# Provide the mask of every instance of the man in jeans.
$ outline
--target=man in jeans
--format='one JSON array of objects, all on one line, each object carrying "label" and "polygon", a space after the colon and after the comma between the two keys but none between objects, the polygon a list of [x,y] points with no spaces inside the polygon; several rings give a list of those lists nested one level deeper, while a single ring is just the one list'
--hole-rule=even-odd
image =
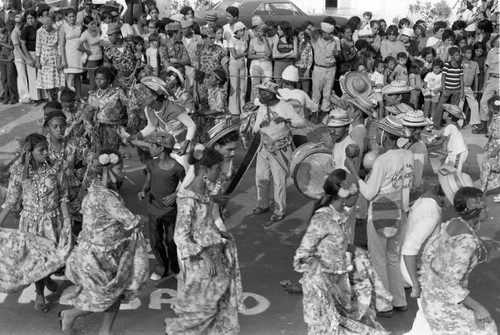
[{"label": "man in jeans", "polygon": [[464,88],[463,67],[461,63],[461,55],[459,47],[450,47],[449,53],[451,60],[445,63],[442,72],[442,93],[435,112],[433,116],[434,127],[437,129],[441,128],[443,109],[443,104],[449,102],[453,105],[458,105],[464,96]]}]

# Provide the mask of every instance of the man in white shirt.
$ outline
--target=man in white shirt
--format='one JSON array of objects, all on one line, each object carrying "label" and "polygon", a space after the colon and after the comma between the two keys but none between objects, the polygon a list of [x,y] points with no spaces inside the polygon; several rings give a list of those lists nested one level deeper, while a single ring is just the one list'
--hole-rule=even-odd
[{"label": "man in white shirt", "polygon": [[193,22],[192,18],[187,20],[182,20],[181,23],[182,34],[183,36],[182,41],[188,53],[190,60],[190,65],[185,65],[186,81],[186,90],[192,94],[193,94],[193,90],[195,77],[195,69],[198,65],[197,55],[198,45],[203,43],[201,36],[194,34],[193,29]]},{"label": "man in white shirt", "polygon": [[226,8],[226,18],[228,22],[228,23],[223,26],[223,36],[226,41],[229,42],[233,37],[234,36],[233,31],[234,24],[238,21],[239,15],[239,9],[234,6],[230,6]]},{"label": "man in white shirt", "polygon": [[340,108],[335,108],[323,119],[322,123],[328,127],[331,139],[334,143],[332,154],[333,161],[335,168],[347,169],[344,164],[347,157],[345,151],[346,147],[351,144],[357,144],[349,135],[349,127],[353,120],[346,111]]},{"label": "man in white shirt", "polygon": [[[372,263],[384,286],[393,296],[392,305],[394,309],[404,311],[408,310],[404,288],[404,282],[400,271],[399,244],[400,228],[404,222],[405,216],[409,209],[409,198],[414,176],[414,162],[412,152],[399,148],[397,142],[399,138],[409,137],[410,133],[395,116],[390,115],[375,124],[381,131],[381,142],[385,152],[376,158],[369,178],[366,182],[360,179],[355,167],[355,163],[350,159],[346,160],[345,165],[349,172],[358,179],[360,192],[369,202],[367,233],[368,237],[368,249]],[[377,315],[384,317],[392,317],[393,309],[378,311]]]},{"label": "man in white shirt", "polygon": [[274,201],[275,205],[274,212],[269,221],[263,224],[264,228],[268,228],[276,222],[280,221],[285,217],[286,203],[286,179],[289,172],[289,163],[291,159],[292,151],[292,141],[290,127],[301,128],[305,126],[305,119],[298,115],[291,104],[279,99],[278,85],[271,82],[266,82],[256,86],[259,93],[260,104],[253,129],[253,132],[261,132],[261,147],[257,154],[256,171],[257,204],[252,214],[261,214],[270,211],[269,199],[271,176],[274,184]]}]

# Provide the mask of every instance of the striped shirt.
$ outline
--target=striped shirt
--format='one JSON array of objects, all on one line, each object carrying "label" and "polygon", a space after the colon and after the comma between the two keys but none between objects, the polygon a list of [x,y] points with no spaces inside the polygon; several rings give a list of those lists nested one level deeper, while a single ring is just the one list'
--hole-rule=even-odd
[{"label": "striped shirt", "polygon": [[463,77],[463,68],[461,63],[456,67],[452,66],[451,62],[446,62],[443,67],[442,72],[444,81],[445,89],[448,90],[457,90],[461,89],[461,85]]}]

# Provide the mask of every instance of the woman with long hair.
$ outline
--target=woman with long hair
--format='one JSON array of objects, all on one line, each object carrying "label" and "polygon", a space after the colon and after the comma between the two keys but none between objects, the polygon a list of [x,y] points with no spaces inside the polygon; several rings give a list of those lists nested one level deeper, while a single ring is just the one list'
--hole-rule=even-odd
[{"label": "woman with long hair", "polygon": [[[129,301],[137,297],[139,291],[147,279],[149,268],[147,253],[146,242],[141,230],[146,221],[145,217],[131,213],[125,206],[124,201],[116,191],[119,185],[124,180],[123,161],[119,152],[111,149],[102,149],[95,158],[92,164],[93,181],[82,204],[83,224],[83,229],[78,238],[78,244],[73,251],[66,264],[66,277],[75,284],[76,289],[72,290],[68,289],[68,303],[75,308],[61,311],[59,315],[60,326],[64,334],[71,334],[74,321],[79,317],[95,312],[104,312],[104,318],[99,334],[110,334],[115,319],[122,299]],[[132,236],[126,236],[132,230]]]},{"label": "woman with long hair", "polygon": [[242,303],[242,295],[239,272],[234,259],[225,251],[227,244],[234,243],[231,234],[221,230],[215,225],[212,213],[213,201],[209,194],[211,189],[218,186],[217,180],[220,175],[220,170],[223,156],[214,150],[200,146],[194,150],[189,160],[194,166],[194,173],[184,189],[180,190],[177,195],[177,202],[178,210],[174,238],[182,265],[181,278],[182,285],[179,285],[176,302],[173,308],[179,317],[166,319],[166,334],[235,334],[239,333],[238,311]]},{"label": "woman with long hair", "polygon": [[308,326],[308,334],[312,335],[346,333],[351,334],[390,334],[375,319],[375,307],[380,310],[385,305],[390,305],[391,296],[387,293],[371,265],[366,253],[348,243],[348,237],[346,233],[348,216],[344,210],[344,206],[351,207],[357,202],[357,186],[348,176],[347,172],[342,169],[336,169],[327,176],[324,185],[325,195],[316,204],[307,230],[295,255],[293,264],[296,271],[303,273],[302,279],[304,319]]},{"label": "woman with long hair", "polygon": [[81,75],[83,72],[82,53],[78,48],[79,40],[83,29],[78,25],[76,25],[76,12],[73,8],[69,8],[66,12],[66,23],[63,24],[59,30],[59,35],[60,45],[61,65],[66,76],[66,86],[76,92],[77,99],[81,99]]},{"label": "woman with long hair", "polygon": [[273,52],[272,54],[275,61],[274,66],[274,70],[273,75],[278,82],[281,82],[281,75],[284,69],[289,65],[293,65],[297,57],[298,52],[297,39],[294,35],[290,23],[286,21],[281,21],[277,26],[277,31],[278,41],[273,46]]},{"label": "woman with long hair", "polygon": [[91,16],[86,16],[83,20],[82,33],[79,39],[77,46],[79,50],[87,55],[87,61],[84,65],[88,68],[89,84],[89,91],[95,91],[97,87],[95,80],[96,72],[96,68],[102,64],[103,60],[103,55],[100,43],[101,37],[100,29],[98,28],[96,20]]},{"label": "woman with long hair", "polygon": [[421,274],[422,296],[422,308],[433,334],[463,334],[492,335],[497,334],[497,328],[490,314],[483,305],[471,297],[468,287],[468,276],[479,263],[486,261],[487,252],[481,239],[477,234],[481,224],[487,217],[488,212],[486,200],[482,191],[472,187],[463,187],[457,191],[453,199],[453,205],[458,216],[442,224],[439,229],[427,243],[422,256],[422,270]]},{"label": "woman with long hair", "polygon": [[[24,141],[20,160],[11,166],[9,183],[5,201],[0,216],[0,226],[4,221],[9,213],[16,210],[19,199],[22,199],[22,208],[19,221],[19,231],[29,241],[24,245],[27,249],[14,271],[23,273],[22,277],[11,271],[6,279],[2,274],[1,280],[17,279],[21,283],[35,282],[36,291],[35,310],[46,313],[48,308],[44,295],[45,287],[53,292],[57,291],[57,283],[50,278],[50,274],[64,265],[65,258],[60,255],[53,254],[51,259],[41,257],[48,247],[40,245],[43,252],[36,247],[38,241],[35,236],[48,240],[45,244],[67,245],[70,239],[71,225],[71,220],[68,208],[68,194],[65,177],[60,168],[60,164],[52,164],[49,158],[47,140],[45,136],[35,133],[27,136]],[[14,247],[7,255],[11,257],[20,253],[21,242]],[[68,254],[70,249],[66,249],[64,254]],[[40,257],[35,264],[35,257]],[[33,254],[29,249],[30,244]]]},{"label": "woman with long hair", "polygon": [[[297,27],[294,31],[294,35],[297,40],[298,46],[297,58],[295,62],[295,65],[299,71],[299,77],[300,79],[297,84],[297,88],[301,89],[309,95],[310,93],[310,82],[311,70],[313,62],[313,54],[312,47],[310,43],[310,36],[305,33],[305,29],[301,27]],[[354,48],[354,44],[352,47]]]}]

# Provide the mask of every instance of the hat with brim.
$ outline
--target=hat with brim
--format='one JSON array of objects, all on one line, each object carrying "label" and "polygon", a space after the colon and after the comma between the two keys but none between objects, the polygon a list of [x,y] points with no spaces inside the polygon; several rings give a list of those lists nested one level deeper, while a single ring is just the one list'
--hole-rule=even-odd
[{"label": "hat with brim", "polygon": [[326,33],[333,33],[335,26],[330,24],[326,22],[321,22],[320,25],[321,30]]},{"label": "hat with brim", "polygon": [[164,95],[165,96],[169,94],[166,90],[166,83],[161,79],[157,77],[153,76],[146,76],[141,79],[141,83],[156,93],[160,95]]},{"label": "hat with brim", "polygon": [[450,104],[443,104],[443,109],[451,115],[459,119],[465,119],[465,115],[463,111],[461,110],[459,106]]},{"label": "hat with brim", "polygon": [[439,182],[447,199],[452,205],[454,202],[454,196],[458,190],[464,187],[473,187],[473,182],[471,178],[468,174],[463,173],[459,171],[451,165],[446,164],[441,166],[438,170],[438,176]]},{"label": "hat with brim", "polygon": [[275,83],[269,81],[265,81],[267,82],[264,82],[255,86],[256,89],[263,90],[271,93],[277,96],[278,97],[280,97],[278,90],[278,85]]},{"label": "hat with brim", "polygon": [[183,75],[178,69],[173,66],[167,66],[166,70],[167,72],[171,71],[175,73],[179,79],[182,85],[183,85],[185,80]]},{"label": "hat with brim", "polygon": [[181,26],[179,22],[175,21],[166,25],[166,31],[177,31],[181,30]]},{"label": "hat with brim", "polygon": [[153,132],[153,133],[149,135],[144,138],[144,141],[149,143],[159,145],[164,147],[168,149],[173,149],[175,144],[175,138],[170,134],[166,132]]},{"label": "hat with brim", "polygon": [[390,113],[394,115],[405,114],[411,112],[415,111],[414,110],[412,107],[404,103],[401,103],[395,106],[386,106],[385,109]]},{"label": "hat with brim", "polygon": [[419,110],[415,110],[402,114],[401,121],[404,126],[412,128],[415,127],[425,127],[432,124],[432,121],[424,115],[423,111]]},{"label": "hat with brim", "polygon": [[205,20],[208,21],[217,21],[218,19],[217,13],[215,12],[208,12],[205,16]]},{"label": "hat with brim", "polygon": [[325,126],[330,127],[345,127],[349,125],[353,122],[353,119],[351,118],[346,110],[339,108],[335,108],[328,115],[323,118],[322,122]]},{"label": "hat with brim", "polygon": [[103,5],[100,7],[100,11],[103,12],[108,12],[119,11],[119,8],[117,6],[111,5]]},{"label": "hat with brim", "polygon": [[233,33],[240,30],[245,29],[246,29],[246,28],[245,24],[240,21],[239,21],[235,23],[232,29],[232,31]]},{"label": "hat with brim", "polygon": [[239,134],[240,124],[239,119],[229,118],[224,122],[220,123],[211,128],[208,132],[209,139],[204,146],[208,147],[212,147],[221,139],[228,134],[237,131]]},{"label": "hat with brim", "polygon": [[360,96],[367,97],[371,94],[372,90],[372,85],[370,80],[367,75],[361,72],[357,71],[352,71],[354,72],[350,72],[345,76],[343,84],[345,91],[348,95],[355,99]]},{"label": "hat with brim", "polygon": [[121,25],[117,23],[110,23],[108,26],[107,35],[111,35],[117,33],[121,33]]},{"label": "hat with brim", "polygon": [[400,119],[393,115],[388,115],[381,120],[379,121],[375,121],[375,125],[379,128],[386,132],[394,135],[400,137],[409,137],[411,136],[411,132],[405,127],[403,125]]},{"label": "hat with brim", "polygon": [[391,83],[383,87],[382,92],[382,94],[389,94],[387,95],[394,94],[400,94],[409,92],[413,89],[409,86],[408,86],[406,81],[392,81]]},{"label": "hat with brim", "polygon": [[373,112],[374,104],[369,99],[365,97],[359,96],[354,99],[352,98],[347,98],[347,101],[360,110],[369,116],[373,117]]}]

